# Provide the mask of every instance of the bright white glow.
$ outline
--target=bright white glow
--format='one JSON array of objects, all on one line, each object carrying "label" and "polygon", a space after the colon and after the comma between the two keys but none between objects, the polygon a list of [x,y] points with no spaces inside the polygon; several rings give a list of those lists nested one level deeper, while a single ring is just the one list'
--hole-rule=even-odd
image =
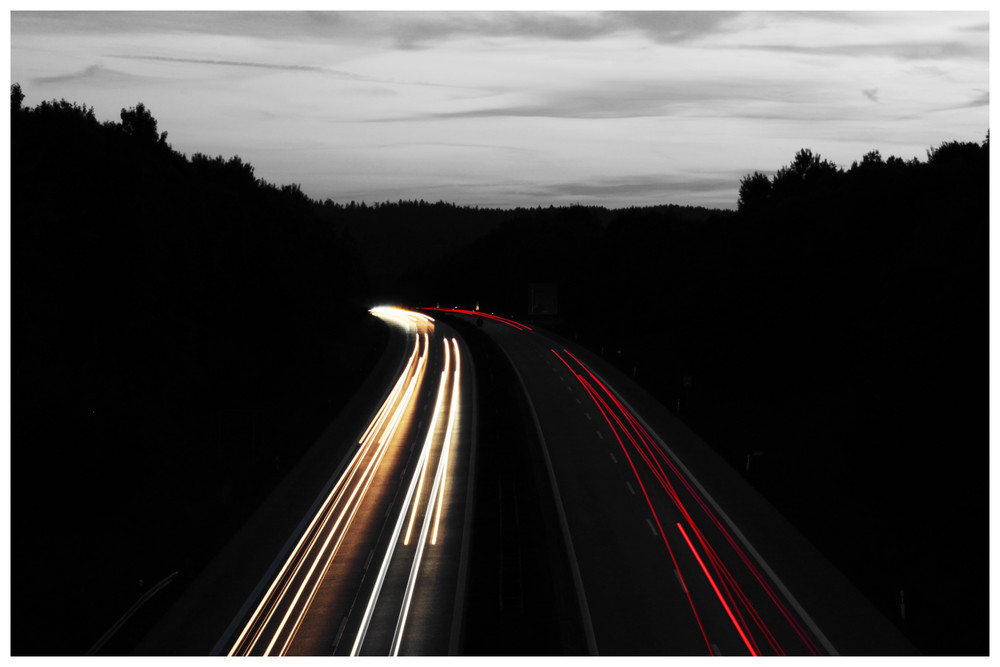
[{"label": "bright white glow", "polygon": [[[367,603],[360,627],[351,651],[351,656],[356,656],[367,633],[373,611],[381,592],[387,571],[399,540],[406,517],[406,511],[415,494],[418,476],[414,475],[411,479],[403,504],[395,525],[386,554],[381,564],[374,588]],[[418,466],[423,465],[423,461],[429,453],[429,449],[422,449]]]},{"label": "bright white glow", "polygon": [[358,655],[365,638],[376,605],[380,596],[388,569],[396,554],[401,533],[408,513],[410,517],[407,529],[407,541],[414,524],[419,497],[422,490],[424,473],[430,459],[437,416],[444,405],[444,393],[449,385],[448,379],[450,359],[454,357],[454,370],[450,384],[449,419],[436,470],[409,574],[390,653],[398,656],[412,598],[416,585],[422,558],[433,522],[436,537],[437,525],[440,520],[440,507],[444,497],[443,488],[452,436],[456,429],[457,412],[459,408],[460,380],[460,356],[457,341],[453,338],[443,341],[445,348],[445,361],[431,423],[392,534],[388,548],[381,564],[375,585],[367,603],[360,627],[352,647],[351,655]]},{"label": "bright white glow", "polygon": [[452,438],[456,429],[457,416],[459,412],[460,392],[461,383],[460,378],[460,358],[457,340],[452,337],[451,341],[455,351],[455,372],[452,391],[451,407],[448,428],[442,450],[440,468],[445,471],[440,491],[431,540],[431,544],[436,544],[439,524],[444,500],[447,476],[446,474],[449,458]]},{"label": "bright white glow", "polygon": [[[425,335],[425,345],[416,370],[410,382],[405,395],[398,405],[392,420],[380,439],[375,457],[370,461],[361,478],[364,482],[363,490],[360,484],[355,487],[318,553],[293,599],[265,651],[265,655],[269,655],[296,607],[297,602],[306,590],[310,590],[309,601],[315,595],[315,591],[321,582],[322,576],[313,580],[312,577],[332,540],[341,522],[348,510],[353,508],[352,517],[357,510],[358,505],[352,503],[360,490],[362,495],[366,492],[374,476],[374,472],[384,456],[389,441],[394,433],[403,414],[410,413],[410,398],[416,385],[423,379],[423,370],[428,354]],[[300,610],[295,625],[296,629],[309,605],[304,605]],[[294,633],[294,628],[280,650],[283,656]],[[343,538],[342,533],[337,542],[338,547]],[[330,555],[331,560],[335,550]]]},{"label": "bright white glow", "polygon": [[411,568],[406,590],[398,619],[391,652],[393,656],[398,656],[413,594],[415,590],[422,558],[428,539],[428,534],[431,524],[431,515],[435,513],[435,504],[437,518],[434,522],[434,531],[436,537],[437,523],[440,517],[440,508],[443,502],[447,463],[451,437],[453,431],[458,410],[458,396],[460,392],[460,360],[456,341],[452,339],[455,349],[455,376],[452,383],[452,394],[449,421],[426,513],[424,518],[415,556]]},{"label": "bright white glow", "polygon": [[[441,373],[437,398],[433,410],[432,417],[423,446],[424,450],[430,451],[437,421],[440,410],[444,403],[444,395],[447,384],[447,378],[449,367],[448,341],[443,341],[445,354],[444,369]],[[407,529],[403,542],[404,546],[408,546],[420,499],[427,467],[427,458],[422,458],[423,463],[420,467],[418,486],[416,492],[416,500],[413,504]]]},{"label": "bright white glow", "polygon": [[[250,654],[267,632],[269,639],[264,654],[285,654],[342,542],[350,525],[375,477],[392,439],[404,416],[412,413],[414,398],[424,379],[429,351],[429,335],[415,336],[413,350],[399,378],[359,441],[359,446],[344,472],[324,500],[293,548],[228,654]],[[422,318],[410,318],[404,313],[380,313],[395,325],[409,329],[417,323],[424,328],[433,326]],[[270,630],[271,623],[278,620],[277,614],[281,614],[277,627]],[[294,591],[291,600],[286,603],[285,598]],[[419,352],[423,340],[423,354]]]}]

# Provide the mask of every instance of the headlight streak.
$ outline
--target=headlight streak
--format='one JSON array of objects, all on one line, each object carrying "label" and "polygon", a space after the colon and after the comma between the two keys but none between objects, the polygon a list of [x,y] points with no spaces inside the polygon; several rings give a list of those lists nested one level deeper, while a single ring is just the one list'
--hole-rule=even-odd
[{"label": "headlight streak", "polygon": [[[403,414],[409,411],[409,402],[416,384],[421,381],[428,354],[427,335],[424,334],[424,352],[419,359],[417,369],[410,381],[406,391],[395,412],[392,420],[380,439],[375,455],[366,468],[359,483],[354,489],[315,558],[265,651],[264,655],[270,655],[284,628],[296,609],[298,601],[308,588],[309,592],[306,602],[299,610],[296,621],[282,646],[279,654],[284,655],[312,600],[325,572],[346,534],[346,528],[360,506],[360,500],[371,484],[374,474],[386,451],[388,441],[394,433]],[[319,577],[311,578],[335,535],[339,535],[337,541],[326,560]],[[345,530],[337,534],[337,529],[349,509],[352,513],[345,526]],[[358,503],[353,502],[361,490]]]},{"label": "headlight streak", "polygon": [[[564,348],[563,352],[575,361],[605,393],[617,409],[617,413],[611,407],[582,375],[576,373],[556,351],[552,350],[582,384],[601,409],[601,405],[611,413],[620,428],[679,510],[705,552],[712,567],[720,577],[721,590],[729,600],[729,605],[720,597],[724,607],[732,606],[736,614],[728,614],[751,652],[760,651],[740,610],[742,605],[776,654],[783,655],[784,651],[727,567],[696,524],[658,461],[663,461],[730,546],[804,645],[814,656],[822,654],[811,637],[787,608],[785,604],[701,496],[637,419],[593,373],[586,365]],[[629,427],[623,424],[616,414],[622,414]],[[617,433],[609,419],[609,423],[617,438]]]},{"label": "headlight streak", "polygon": [[[432,416],[423,448],[429,451],[434,435],[437,421],[447,384],[447,377],[450,363],[448,342],[443,340],[445,358],[444,365],[439,384],[439,389]],[[408,545],[415,519],[427,467],[427,459],[423,458],[420,467],[419,480],[416,492],[417,502],[413,503],[407,530],[403,542],[404,546]]]},{"label": "headlight streak", "polygon": [[397,307],[389,306],[380,306],[368,310],[372,314],[387,319],[401,326],[414,325],[420,322],[433,323],[434,319],[422,313],[402,309]]},{"label": "headlight streak", "polygon": [[[437,501],[440,488],[442,500],[448,450],[457,415],[458,407],[460,359],[456,340],[452,339],[455,349],[455,373],[452,384],[452,398],[448,425],[427,507],[424,518],[415,556],[412,565],[391,648],[391,655],[398,656],[413,593],[415,589],[423,554],[426,546],[432,515],[437,504],[439,513],[441,503]],[[437,523],[435,520],[435,544]]]},{"label": "headlight streak", "polygon": [[[431,517],[435,516],[435,540],[431,544],[436,544],[437,523],[440,518],[440,507],[444,498],[444,488],[450,443],[456,427],[460,388],[460,357],[457,341],[452,338],[455,365],[452,380],[449,419],[438,460],[437,468],[428,499],[393,637],[389,653],[394,656],[399,654],[408,615],[431,525]],[[412,528],[423,483],[423,473],[427,467],[430,459],[437,415],[444,402],[444,394],[447,384],[449,352],[447,339],[445,342],[445,369],[442,373],[433,417],[413,476],[411,480],[371,594],[367,603],[358,632],[351,650],[352,657],[358,655],[364,642],[390,566],[397,553],[397,547],[407,514],[411,513],[407,535],[407,539]]]},{"label": "headlight streak", "polygon": [[[413,351],[393,389],[362,436],[358,450],[303,532],[227,655],[247,655],[254,651],[268,627],[284,605],[286,609],[264,652],[269,655],[280,642],[279,654],[286,652],[313,598],[370,486],[403,414],[410,412],[410,404],[414,391],[422,382],[429,351],[427,334],[423,334],[424,352],[419,355],[421,335],[415,336]],[[310,563],[291,601],[285,605],[286,596],[294,587],[307,563]],[[413,322],[403,317],[388,315],[390,320],[401,325]],[[297,609],[297,615],[283,641],[282,636]],[[379,444],[373,449],[373,444],[380,433]],[[427,322],[422,318],[414,321]],[[305,597],[304,604],[298,604]]]},{"label": "headlight streak", "polygon": [[[455,428],[455,420],[459,412],[460,389],[460,358],[457,340],[452,337],[451,342],[454,347],[455,361],[455,374],[452,395],[452,402],[448,426],[442,450],[442,461],[439,468],[446,470],[448,464],[452,438]],[[441,513],[444,502],[446,482],[442,481],[440,490],[431,542],[433,544],[437,544],[437,536]]]}]

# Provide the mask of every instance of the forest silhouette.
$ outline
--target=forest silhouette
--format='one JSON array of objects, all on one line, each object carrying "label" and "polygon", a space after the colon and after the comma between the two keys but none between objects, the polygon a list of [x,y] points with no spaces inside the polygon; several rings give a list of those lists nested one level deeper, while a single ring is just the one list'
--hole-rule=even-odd
[{"label": "forest silhouette", "polygon": [[[151,583],[179,570],[178,592],[216,553],[331,420],[380,356],[387,332],[365,309],[383,299],[409,304],[474,307],[530,321],[580,342],[618,365],[682,418],[800,529],[925,653],[985,655],[988,651],[988,143],[947,142],[929,150],[925,161],[867,154],[845,170],[805,148],[770,175],[757,171],[741,179],[737,211],[667,205],[613,210],[591,206],[490,209],[420,201],[342,204],[311,199],[296,186],[267,184],[242,159],[176,153],[144,104],[121,110],[120,121],[98,121],[92,108],[60,99],[28,107],[18,84],[11,95],[11,481],[12,652],[16,655],[82,654]],[[528,289],[539,282],[558,289],[558,313],[532,315]],[[128,632],[110,650],[128,651]]]}]

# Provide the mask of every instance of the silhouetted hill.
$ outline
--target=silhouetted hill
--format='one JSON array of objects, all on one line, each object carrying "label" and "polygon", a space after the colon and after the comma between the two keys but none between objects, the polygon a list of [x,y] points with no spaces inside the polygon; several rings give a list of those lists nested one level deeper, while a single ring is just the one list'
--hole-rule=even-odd
[{"label": "silhouetted hill", "polygon": [[335,230],[327,210],[292,186],[276,187],[254,178],[253,168],[240,160],[181,155],[172,150],[143,105],[121,111],[122,122],[98,122],[91,108],[59,100],[24,108],[18,86],[12,92],[11,210],[12,268],[12,653],[17,654],[83,654],[147,588],[177,569],[182,574],[161,597],[193,577],[329,421],[381,352],[383,331],[366,312],[366,278],[352,240]]}]

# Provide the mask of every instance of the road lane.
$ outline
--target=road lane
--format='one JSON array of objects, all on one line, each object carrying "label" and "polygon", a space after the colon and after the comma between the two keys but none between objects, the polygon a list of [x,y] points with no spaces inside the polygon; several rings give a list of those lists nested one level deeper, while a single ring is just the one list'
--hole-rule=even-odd
[{"label": "road lane", "polygon": [[572,541],[598,653],[614,655],[661,654],[783,655],[837,653],[834,647],[742,537],[666,445],[589,365],[541,332],[515,326],[509,321],[488,319],[482,328],[501,346],[520,376],[527,396],[534,407]]},{"label": "road lane", "polygon": [[462,534],[465,523],[471,432],[467,414],[474,400],[471,383],[462,378],[463,361],[468,378],[471,365],[461,343],[447,325],[439,325],[427,316],[396,309],[375,309],[373,314],[407,330],[412,348],[393,389],[362,435],[340,477],[331,481],[316,509],[259,586],[264,592],[248,603],[227,649],[228,655],[323,655],[351,653],[382,655],[423,653],[444,654],[449,648],[462,553]]}]

